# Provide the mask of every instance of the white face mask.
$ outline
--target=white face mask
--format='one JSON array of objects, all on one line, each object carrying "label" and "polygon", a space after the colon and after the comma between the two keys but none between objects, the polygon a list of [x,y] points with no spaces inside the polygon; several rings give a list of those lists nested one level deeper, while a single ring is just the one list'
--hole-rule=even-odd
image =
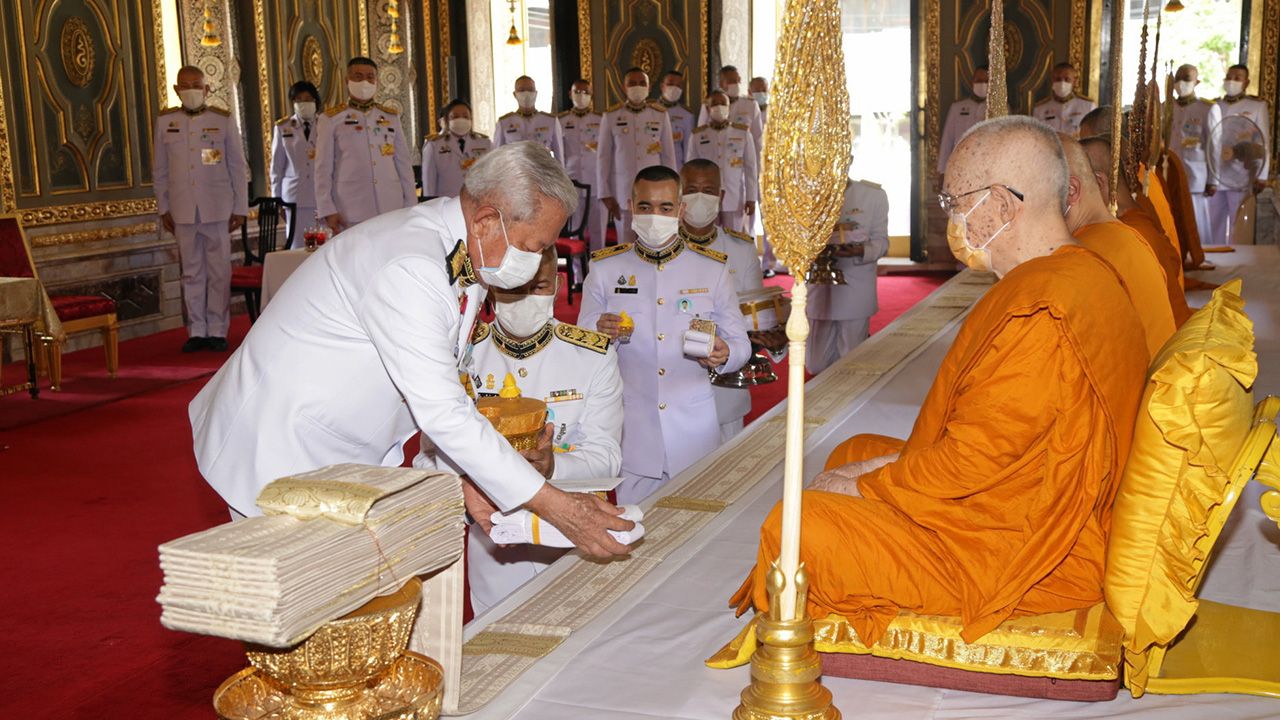
[{"label": "white face mask", "polygon": [[662,88],[662,96],[668,103],[675,103],[679,101],[682,96],[682,87],[669,85]]},{"label": "white face mask", "polygon": [[1234,97],[1243,93],[1244,89],[1244,84],[1242,81],[1232,80],[1228,80],[1223,83],[1224,93],[1230,97]]},{"label": "white face mask", "polygon": [[193,111],[198,109],[204,105],[205,99],[205,89],[185,89],[178,92],[182,105],[185,109]]},{"label": "white face mask", "polygon": [[536,91],[517,91],[514,94],[520,108],[524,110],[530,110],[534,108],[537,95]]},{"label": "white face mask", "polygon": [[713,122],[720,123],[727,121],[729,117],[729,107],[726,105],[715,105],[709,107],[708,113],[710,118]]},{"label": "white face mask", "polygon": [[973,92],[976,97],[980,99],[986,99],[988,95],[989,83],[974,83],[973,88]]},{"label": "white face mask", "polygon": [[536,274],[541,262],[542,254],[523,250],[511,245],[502,214],[498,211],[506,248],[503,256],[498,266],[488,266],[484,257],[483,243],[480,244],[481,266],[477,271],[488,287],[503,289],[509,289],[521,286],[530,281]]},{"label": "white face mask", "polygon": [[1074,84],[1066,81],[1057,81],[1052,84],[1052,90],[1055,97],[1061,98],[1065,98],[1073,94]]},{"label": "white face mask", "polygon": [[376,91],[376,83],[368,81],[348,81],[348,90],[351,97],[360,102],[366,102],[372,99]]},{"label": "white face mask", "polygon": [[753,92],[752,96],[756,103],[762,108],[768,104],[768,92]]},{"label": "white face mask", "polygon": [[304,120],[309,121],[314,119],[316,115],[316,102],[295,102],[293,106],[295,113]]},{"label": "white face mask", "polygon": [[657,250],[669,245],[675,237],[679,227],[679,218],[672,216],[668,216],[653,214],[638,214],[633,216],[632,223],[632,229],[636,233],[638,241],[645,247],[653,250]]},{"label": "white face mask", "polygon": [[648,98],[649,92],[649,87],[645,85],[643,86],[628,86],[625,90],[628,101],[633,104],[641,104]]},{"label": "white face mask", "polygon": [[1177,92],[1180,97],[1190,97],[1194,95],[1196,83],[1192,81],[1177,81],[1175,85]]},{"label": "white face mask", "polygon": [[451,118],[448,122],[448,126],[451,133],[461,136],[470,133],[472,126],[472,122],[469,118],[461,117]]},{"label": "white face mask", "polygon": [[740,84],[737,83],[725,84],[722,88],[731,100],[738,98],[740,91]]},{"label": "white face mask", "polygon": [[579,110],[584,110],[590,107],[591,103],[591,97],[590,93],[584,92],[573,92],[571,95],[571,100],[574,107]]},{"label": "white face mask", "polygon": [[682,199],[685,204],[684,215],[684,220],[690,227],[697,228],[707,227],[715,221],[720,209],[720,198],[716,195],[701,193],[685,194]]},{"label": "white face mask", "polygon": [[556,296],[531,294],[519,296],[505,296],[495,293],[494,298],[494,307],[496,319],[506,333],[518,339],[530,337],[552,320]]}]

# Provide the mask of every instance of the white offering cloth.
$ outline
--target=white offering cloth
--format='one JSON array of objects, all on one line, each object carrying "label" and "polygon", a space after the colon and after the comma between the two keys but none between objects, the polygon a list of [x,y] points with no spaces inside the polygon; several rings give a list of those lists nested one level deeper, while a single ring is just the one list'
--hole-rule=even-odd
[{"label": "white offering cloth", "polygon": [[[494,524],[489,534],[490,538],[499,545],[522,544],[533,544],[558,548],[571,548],[576,546],[560,530],[528,510],[519,510],[508,514],[494,513],[489,520]],[[635,528],[629,531],[608,531],[620,544],[629,545],[644,537],[644,529],[639,521],[643,519],[643,513],[637,505],[623,506],[622,518],[636,523]]]}]

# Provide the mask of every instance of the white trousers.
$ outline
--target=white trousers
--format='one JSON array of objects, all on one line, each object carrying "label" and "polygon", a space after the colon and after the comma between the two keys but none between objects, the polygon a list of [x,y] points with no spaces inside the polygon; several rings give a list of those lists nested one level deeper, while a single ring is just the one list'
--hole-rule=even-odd
[{"label": "white trousers", "polygon": [[[303,248],[305,244],[304,231],[311,226],[317,224],[317,220],[316,215],[317,211],[314,206],[299,206],[296,211],[297,218],[295,223],[293,243],[287,249],[294,249]],[[286,210],[285,217],[285,223],[281,230],[282,235],[287,235],[288,229],[288,213]]]},{"label": "white trousers", "polygon": [[1235,216],[1247,192],[1252,190],[1226,190],[1219,188],[1217,192],[1209,199],[1211,227],[1209,239],[1202,238],[1202,245],[1226,245],[1231,243],[1235,222]]},{"label": "white trousers", "polygon": [[857,318],[848,320],[832,320],[810,319],[810,332],[806,349],[805,366],[809,373],[816,375],[850,352],[859,344],[869,336],[869,318]]},{"label": "white trousers", "polygon": [[565,553],[565,549],[526,544],[503,547],[498,546],[474,523],[469,529],[467,539],[467,574],[473,610],[477,616],[497,604]]},{"label": "white trousers", "polygon": [[1199,236],[1202,244],[1208,244],[1212,231],[1212,225],[1210,205],[1211,198],[1201,192],[1191,194],[1192,204]]},{"label": "white trousers", "polygon": [[230,237],[227,218],[218,221],[174,225],[180,255],[181,279],[189,337],[225,337],[229,328],[230,316]]},{"label": "white trousers", "polygon": [[712,385],[712,392],[717,412],[717,419],[720,425],[722,442],[726,442],[743,429],[745,415],[751,411],[751,398],[749,388],[733,388],[723,387]]},{"label": "white trousers", "polygon": [[658,490],[670,480],[669,476],[665,473],[659,477],[652,477],[633,474],[623,469],[621,473],[623,479],[616,491],[618,505],[635,504],[640,502]]}]

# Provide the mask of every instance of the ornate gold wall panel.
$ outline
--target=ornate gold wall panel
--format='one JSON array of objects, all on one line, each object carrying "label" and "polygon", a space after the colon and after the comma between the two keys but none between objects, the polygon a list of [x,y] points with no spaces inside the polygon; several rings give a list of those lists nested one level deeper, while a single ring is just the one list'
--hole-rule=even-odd
[{"label": "ornate gold wall panel", "polygon": [[53,216],[77,214],[67,208],[91,205],[114,208],[150,195],[151,135],[160,95],[153,92],[157,75],[154,3],[147,0],[12,0],[0,15],[0,51],[6,71],[0,81],[0,212],[46,208]]},{"label": "ornate gold wall panel", "polygon": [[622,101],[622,73],[632,65],[643,67],[650,73],[652,84],[656,86],[665,70],[672,68],[684,72],[687,103],[695,108],[707,83],[705,72],[707,49],[705,45],[707,19],[704,0],[593,0],[585,29],[580,16],[580,36],[589,38],[591,79],[599,101],[606,106]]},{"label": "ornate gold wall panel", "polygon": [[1273,160],[1271,164],[1273,177],[1280,171],[1280,142],[1276,142],[1280,135],[1280,75],[1280,0],[1264,0],[1261,43],[1254,41],[1251,46],[1261,45],[1261,67],[1259,89],[1260,96],[1270,102],[1272,127],[1271,131]]},{"label": "ornate gold wall panel", "polygon": [[593,66],[592,47],[591,0],[577,0],[577,7],[578,27],[580,43],[579,48],[580,76],[588,79],[592,78]]}]

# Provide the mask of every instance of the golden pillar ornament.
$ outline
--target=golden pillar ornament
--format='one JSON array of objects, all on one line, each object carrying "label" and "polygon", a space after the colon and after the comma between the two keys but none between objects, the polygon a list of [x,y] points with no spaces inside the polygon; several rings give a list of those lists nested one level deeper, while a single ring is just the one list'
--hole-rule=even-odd
[{"label": "golden pillar ornament", "polygon": [[1117,212],[1117,190],[1121,169],[1122,153],[1123,87],[1122,83],[1123,55],[1123,35],[1124,17],[1127,6],[1125,3],[1112,0],[1112,14],[1111,41],[1109,54],[1111,59],[1110,76],[1112,106],[1111,123],[1111,162],[1109,207],[1113,215]]},{"label": "golden pillar ornament", "polygon": [[986,106],[986,119],[992,119],[1009,115],[1007,87],[1003,0],[992,0],[988,67],[989,75],[989,87]]}]

